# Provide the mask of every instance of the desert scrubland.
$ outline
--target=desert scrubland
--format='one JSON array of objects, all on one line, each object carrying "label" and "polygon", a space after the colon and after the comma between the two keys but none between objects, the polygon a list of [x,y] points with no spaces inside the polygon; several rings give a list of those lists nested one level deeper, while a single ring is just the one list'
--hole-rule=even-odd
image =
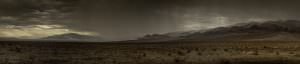
[{"label": "desert scrubland", "polygon": [[296,64],[300,63],[300,47],[299,42],[295,42],[291,41],[287,42],[271,41],[252,41],[250,42],[174,42],[176,43],[170,42],[144,43],[81,43],[59,42],[53,42],[55,43],[47,42],[6,42],[0,43],[0,64]]}]

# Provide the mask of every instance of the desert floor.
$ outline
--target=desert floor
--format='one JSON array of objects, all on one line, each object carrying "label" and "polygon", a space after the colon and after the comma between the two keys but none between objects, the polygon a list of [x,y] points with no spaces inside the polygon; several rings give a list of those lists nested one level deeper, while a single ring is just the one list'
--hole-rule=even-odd
[{"label": "desert floor", "polygon": [[174,43],[170,42],[144,43],[92,43],[54,42],[6,42],[0,43],[0,64],[300,64],[300,42],[293,42],[265,41],[254,41],[250,42],[178,42]]}]

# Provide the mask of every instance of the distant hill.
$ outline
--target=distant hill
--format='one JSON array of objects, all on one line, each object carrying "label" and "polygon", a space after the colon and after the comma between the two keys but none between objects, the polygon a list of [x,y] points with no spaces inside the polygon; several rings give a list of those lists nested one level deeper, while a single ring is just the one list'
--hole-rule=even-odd
[{"label": "distant hill", "polygon": [[146,35],[143,37],[139,38],[136,40],[133,41],[137,41],[140,42],[138,41],[145,42],[155,42],[168,41],[179,40],[183,39],[184,36],[187,36],[194,33],[199,33],[203,31],[186,31],[182,32],[174,32],[163,34],[150,34]]},{"label": "distant hill", "polygon": [[0,37],[0,41],[10,41],[19,40],[21,39],[9,37]]},{"label": "distant hill", "polygon": [[170,36],[170,34],[162,34],[151,36],[146,36],[139,39],[137,40],[140,41],[300,41],[300,21],[294,20],[288,20],[286,21],[275,21],[259,22],[241,23],[226,27],[221,27],[208,30],[204,31],[184,32],[176,33],[177,34],[182,34],[184,35],[176,36]]},{"label": "distant hill", "polygon": [[49,40],[64,41],[103,41],[105,40],[100,37],[85,35],[83,35],[75,33],[68,33],[66,34],[56,35],[43,38],[41,39],[45,40]]}]

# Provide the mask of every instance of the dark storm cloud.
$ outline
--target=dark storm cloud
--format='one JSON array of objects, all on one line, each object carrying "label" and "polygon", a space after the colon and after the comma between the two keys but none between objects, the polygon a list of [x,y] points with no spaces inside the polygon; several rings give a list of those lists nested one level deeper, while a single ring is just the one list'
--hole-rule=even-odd
[{"label": "dark storm cloud", "polygon": [[97,33],[75,30],[69,28],[64,24],[66,23],[64,20],[69,18],[73,11],[76,6],[76,0],[0,0],[0,37],[16,38],[25,39],[37,39],[41,38],[60,34],[73,33],[84,35],[90,35],[94,36],[98,35]]},{"label": "dark storm cloud", "polygon": [[132,39],[146,34],[153,33],[162,33],[178,31],[197,29],[206,29],[214,27],[223,26],[241,22],[260,21],[273,20],[277,20],[294,19],[299,20],[300,13],[297,12],[300,11],[299,6],[300,1],[296,0],[0,0],[0,17],[2,17],[1,22],[9,24],[23,24],[27,25],[34,24],[57,24],[69,26],[70,28],[79,30],[97,32],[103,36],[111,39],[116,40]]},{"label": "dark storm cloud", "polygon": [[299,15],[300,14],[296,11],[300,11],[298,8],[300,2],[295,0],[258,0],[82,0],[77,11],[76,17],[77,19],[71,24],[80,29],[95,31],[99,32],[105,35],[110,38],[117,39],[128,39],[150,33],[161,33],[177,31],[186,30],[190,30],[185,26],[194,28],[195,25],[197,29],[203,29],[207,28],[212,27],[242,22],[256,21],[275,20],[294,19],[298,19]]},{"label": "dark storm cloud", "polygon": [[24,25],[39,24],[43,24],[56,23],[63,22],[58,20],[58,19],[63,18],[63,16],[73,11],[74,5],[77,3],[76,0],[0,0],[0,17],[8,17],[17,18],[17,20],[4,20],[3,19],[2,24],[10,24],[10,23],[14,25]]},{"label": "dark storm cloud", "polygon": [[87,29],[100,32],[102,34],[106,35],[111,38],[123,39],[126,38],[134,38],[130,36],[140,36],[144,35],[148,33],[155,33],[168,32],[176,30],[177,26],[176,28],[177,23],[175,19],[173,19],[174,17],[169,16],[165,16],[170,14],[173,12],[164,12],[164,9],[169,10],[170,7],[175,9],[175,6],[181,5],[185,5],[188,4],[183,2],[187,2],[189,1],[177,0],[172,1],[166,0],[96,0],[90,1],[92,0],[89,1],[82,1],[82,7],[80,11],[79,12],[79,18],[83,18],[79,21],[83,22],[78,24],[80,25],[83,23],[87,25],[88,26],[81,27],[79,28],[86,29]]}]

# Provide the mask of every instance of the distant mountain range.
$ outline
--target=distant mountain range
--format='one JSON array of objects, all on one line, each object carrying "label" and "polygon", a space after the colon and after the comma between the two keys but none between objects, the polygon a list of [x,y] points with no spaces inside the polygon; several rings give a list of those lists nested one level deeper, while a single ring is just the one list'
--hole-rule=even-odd
[{"label": "distant mountain range", "polygon": [[0,37],[0,41],[48,41],[63,42],[70,42],[68,41],[73,42],[103,42],[108,41],[98,36],[83,35],[75,33],[67,33],[65,34],[55,35],[42,38],[38,39],[26,39],[14,38],[4,37]]},{"label": "distant mountain range", "polygon": [[194,31],[180,32],[164,34],[157,34],[149,35],[142,37],[135,41],[155,42],[166,41],[300,41],[300,21],[294,20],[288,20],[286,21],[273,21],[259,22],[241,23],[226,27],[220,27],[204,31]]},{"label": "distant mountain range", "polygon": [[48,40],[63,41],[99,41],[100,42],[105,40],[100,37],[85,35],[83,35],[75,33],[68,33],[66,34],[56,35],[43,38],[41,39],[44,40]]}]

